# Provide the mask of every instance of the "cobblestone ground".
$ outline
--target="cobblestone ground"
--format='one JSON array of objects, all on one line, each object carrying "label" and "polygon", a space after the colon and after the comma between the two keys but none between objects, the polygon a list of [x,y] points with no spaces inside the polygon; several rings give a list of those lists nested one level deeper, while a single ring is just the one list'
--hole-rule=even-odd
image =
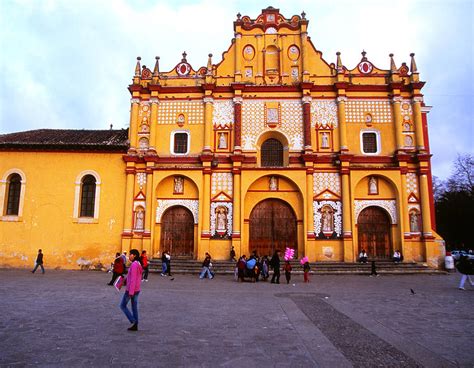
[{"label": "cobblestone ground", "polygon": [[299,276],[294,277],[291,284],[237,283],[229,276],[218,276],[212,280],[200,280],[195,276],[175,276],[174,280],[153,273],[143,286],[139,301],[140,321],[138,332],[127,332],[128,322],[118,306],[122,294],[106,284],[110,279],[111,274],[83,271],[47,271],[45,275],[31,273],[26,270],[0,270],[0,314],[0,367],[37,366],[62,367],[90,366],[203,367],[457,367],[474,367],[474,322],[473,315],[474,289],[467,284],[466,291],[457,290],[459,275],[437,276],[384,276],[373,278],[362,276],[313,276],[310,284],[304,284]]}]

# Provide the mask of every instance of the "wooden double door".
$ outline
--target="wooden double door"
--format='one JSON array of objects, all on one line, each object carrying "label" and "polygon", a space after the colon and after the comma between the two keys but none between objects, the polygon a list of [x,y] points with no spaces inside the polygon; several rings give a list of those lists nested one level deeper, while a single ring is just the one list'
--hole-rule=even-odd
[{"label": "wooden double door", "polygon": [[370,258],[387,259],[391,257],[392,249],[390,231],[391,229],[390,220],[387,213],[380,207],[371,206],[364,209],[359,215],[357,224],[358,230],[358,238],[359,252],[363,249],[365,250]]},{"label": "wooden double door", "polygon": [[250,231],[249,242],[249,252],[257,251],[258,255],[262,256],[267,255],[272,255],[274,251],[278,249],[283,253],[286,247],[293,248],[297,252],[297,220],[293,210],[289,204],[279,199],[267,199],[257,204],[253,209],[250,215],[249,222]]},{"label": "wooden double door", "polygon": [[171,256],[176,257],[193,258],[194,254],[194,221],[193,214],[186,208],[182,206],[174,206],[165,211],[162,217],[161,224],[160,251],[170,251]]}]

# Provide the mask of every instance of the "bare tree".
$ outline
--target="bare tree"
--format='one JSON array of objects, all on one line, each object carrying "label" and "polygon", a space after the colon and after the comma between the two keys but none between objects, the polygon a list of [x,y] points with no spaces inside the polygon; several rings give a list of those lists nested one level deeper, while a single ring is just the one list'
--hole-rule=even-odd
[{"label": "bare tree", "polygon": [[454,170],[452,174],[448,180],[448,186],[449,190],[462,191],[467,191],[474,195],[474,159],[473,155],[469,154],[458,154],[456,159],[454,163]]}]

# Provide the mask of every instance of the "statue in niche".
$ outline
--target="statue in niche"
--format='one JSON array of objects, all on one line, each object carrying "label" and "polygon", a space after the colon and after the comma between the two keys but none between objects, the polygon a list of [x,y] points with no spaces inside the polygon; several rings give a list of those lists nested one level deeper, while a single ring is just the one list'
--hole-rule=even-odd
[{"label": "statue in niche", "polygon": [[413,140],[411,136],[407,135],[406,137],[405,135],[405,142],[404,142],[406,147],[412,147],[413,145]]},{"label": "statue in niche", "polygon": [[322,210],[322,214],[321,218],[322,224],[322,232],[325,233],[332,233],[334,230],[333,212],[332,208],[328,206],[324,206]]},{"label": "statue in niche", "polygon": [[378,194],[377,179],[375,177],[371,177],[369,180],[369,194]]},{"label": "statue in niche", "polygon": [[226,135],[224,133],[220,133],[219,138],[218,148],[221,149],[226,149],[227,147],[227,142]]},{"label": "statue in niche", "polygon": [[144,137],[142,137],[141,139],[140,137],[139,143],[139,147],[140,149],[144,149],[148,148],[148,139]]},{"label": "statue in niche", "polygon": [[321,147],[324,148],[329,148],[329,134],[327,132],[323,132],[325,133],[322,133],[322,142]]},{"label": "statue in niche", "polygon": [[181,177],[174,177],[174,193],[177,194],[182,194],[184,190],[184,179]]},{"label": "statue in niche", "polygon": [[276,177],[275,176],[271,176],[269,180],[269,189],[272,191],[277,191],[278,189],[278,182]]},{"label": "statue in niche", "polygon": [[226,232],[227,228],[227,211],[225,207],[220,207],[216,208],[216,228],[217,232],[221,233],[221,234]]},{"label": "statue in niche", "polygon": [[135,218],[135,229],[138,230],[143,230],[144,228],[144,211],[142,207],[139,207],[139,208],[136,213]]},{"label": "statue in niche", "polygon": [[420,232],[419,221],[419,217],[417,212],[414,211],[410,213],[410,230],[412,233],[416,233]]}]

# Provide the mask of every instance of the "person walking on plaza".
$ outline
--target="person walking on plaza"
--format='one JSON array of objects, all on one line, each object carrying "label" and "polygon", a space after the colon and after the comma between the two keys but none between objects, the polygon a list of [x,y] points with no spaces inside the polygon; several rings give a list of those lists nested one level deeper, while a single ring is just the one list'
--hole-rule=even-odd
[{"label": "person walking on plaza", "polygon": [[42,273],[43,275],[45,272],[45,270],[43,266],[43,256],[42,249],[40,249],[39,248],[38,253],[35,263],[35,266],[33,270],[31,272],[34,274],[38,267],[41,267]]},{"label": "person walking on plaza", "polygon": [[[139,261],[140,254],[137,249],[130,250],[129,259],[131,263],[126,280],[126,289],[121,302],[120,307],[123,312],[132,325],[132,326],[127,329],[130,331],[137,331],[139,319],[138,310],[138,297],[139,295],[143,269]],[[127,305],[130,300],[131,302],[131,306],[132,312],[128,309]]]},{"label": "person walking on plaza", "polygon": [[126,274],[127,272],[127,252],[125,251],[124,250],[121,256],[123,261],[124,268],[123,271],[123,274]]},{"label": "person walking on plaza", "polygon": [[162,254],[161,258],[162,264],[162,269],[161,276],[166,276],[167,268],[167,251],[165,250]]},{"label": "person walking on plaza", "polygon": [[375,261],[371,261],[371,272],[370,277],[374,276],[378,277],[379,275],[376,270],[376,265]]},{"label": "person walking on plaza", "polygon": [[305,283],[309,283],[309,278],[310,266],[309,261],[306,261],[303,265],[304,277],[304,281]]},{"label": "person walking on plaza", "polygon": [[148,260],[146,252],[146,250],[143,250],[141,256],[141,262],[143,269],[143,276],[142,281],[148,282],[148,277],[149,271]]},{"label": "person walking on plaza", "polygon": [[474,287],[474,283],[470,276],[474,274],[474,266],[473,261],[469,259],[469,257],[465,255],[461,255],[458,262],[456,264],[456,269],[462,274],[459,285],[459,290],[465,290],[464,286],[466,280],[469,280],[471,286]]},{"label": "person walking on plaza", "polygon": [[280,280],[280,265],[279,250],[276,250],[273,255],[270,261],[270,265],[273,269],[273,275],[270,283],[274,283],[278,284],[280,283],[279,278]]},{"label": "person walking on plaza", "polygon": [[206,274],[209,279],[210,279],[214,278],[213,277],[210,270],[211,261],[211,257],[209,253],[206,252],[205,258],[202,264],[202,270],[199,276],[200,279],[202,279],[206,277]]},{"label": "person walking on plaza", "polygon": [[171,272],[171,257],[169,252],[167,252],[166,255],[166,262],[165,260],[166,264],[167,272],[168,276],[172,277]]},{"label": "person walking on plaza", "polygon": [[124,271],[124,266],[123,259],[120,253],[116,253],[116,257],[113,264],[113,275],[111,281],[107,284],[111,286],[112,286],[118,277],[123,275]]},{"label": "person walking on plaza", "polygon": [[233,246],[232,245],[230,252],[230,261],[232,261],[236,262],[236,257],[235,259],[236,253]]},{"label": "person walking on plaza", "polygon": [[287,280],[287,284],[289,284],[291,279],[291,275],[292,267],[288,259],[285,263],[284,267],[286,282]]}]

